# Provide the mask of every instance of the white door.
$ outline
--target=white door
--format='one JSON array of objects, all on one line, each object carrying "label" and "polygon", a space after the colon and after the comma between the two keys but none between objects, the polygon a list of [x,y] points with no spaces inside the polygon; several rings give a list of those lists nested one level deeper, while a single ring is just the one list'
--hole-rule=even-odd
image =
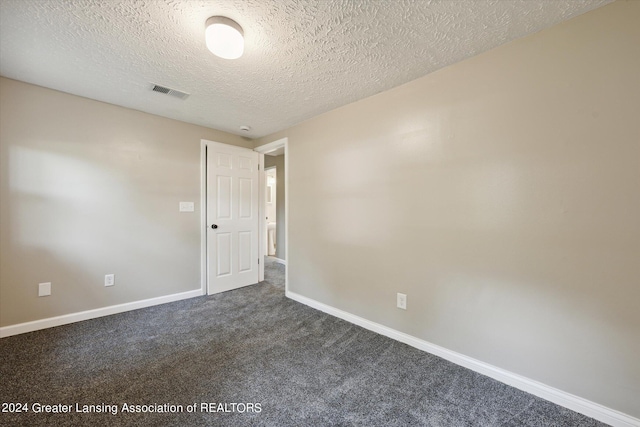
[{"label": "white door", "polygon": [[259,197],[258,193],[259,178],[258,174],[259,154],[249,149],[222,144],[207,142],[207,284],[208,294],[218,293],[257,283],[259,275]]}]

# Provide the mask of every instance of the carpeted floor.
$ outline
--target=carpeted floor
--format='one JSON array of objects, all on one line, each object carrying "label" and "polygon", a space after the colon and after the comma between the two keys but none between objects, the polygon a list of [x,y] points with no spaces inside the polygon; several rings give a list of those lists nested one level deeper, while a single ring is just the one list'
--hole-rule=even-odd
[{"label": "carpeted floor", "polygon": [[[73,425],[134,426],[332,426],[596,426],[600,423],[456,365],[287,299],[284,295],[284,267],[268,261],[265,282],[239,290],[172,303],[7,338],[0,340],[0,402],[27,403],[28,413],[0,413],[1,426]],[[181,405],[183,413],[122,412],[125,402],[132,409],[165,409],[164,404]],[[39,405],[54,405],[49,410],[68,408],[72,413],[35,413]],[[84,407],[107,411],[82,413]],[[118,414],[109,412],[114,406]]]}]

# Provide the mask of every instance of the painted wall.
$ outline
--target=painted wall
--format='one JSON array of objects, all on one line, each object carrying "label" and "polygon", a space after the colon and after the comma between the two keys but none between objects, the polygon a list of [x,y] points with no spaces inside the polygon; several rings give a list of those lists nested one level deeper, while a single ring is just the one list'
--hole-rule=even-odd
[{"label": "painted wall", "polygon": [[[289,137],[289,287],[291,291],[636,417],[640,415],[640,161],[640,1],[619,1],[544,31],[500,47],[407,84],[325,114],[257,142],[255,146]],[[396,309],[396,292],[408,294],[408,310]]]},{"label": "painted wall", "polygon": [[276,257],[286,261],[285,219],[286,215],[285,204],[285,155],[273,156],[265,155],[265,168],[273,166],[276,166],[277,170],[276,181],[276,230],[277,238]]},{"label": "painted wall", "polygon": [[[206,139],[248,147],[253,143],[237,136],[67,94],[0,77],[0,122],[1,166],[0,201],[0,326],[4,326],[123,303],[200,289],[200,139]],[[37,297],[37,285],[41,282],[52,282],[52,296]],[[196,212],[178,213],[179,201],[194,201]],[[104,287],[104,274],[115,273],[116,286]]]}]

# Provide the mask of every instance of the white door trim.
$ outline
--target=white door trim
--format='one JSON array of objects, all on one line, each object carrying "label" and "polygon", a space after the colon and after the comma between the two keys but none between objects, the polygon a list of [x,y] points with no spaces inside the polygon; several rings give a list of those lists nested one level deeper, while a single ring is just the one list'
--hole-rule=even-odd
[{"label": "white door trim", "polygon": [[[260,209],[262,209],[262,217],[264,217],[265,183],[264,154],[269,153],[283,147],[285,156],[285,249],[286,252],[285,257],[288,267],[289,265],[290,254],[288,225],[289,219],[289,165],[288,142],[288,138],[286,137],[258,147],[253,149],[260,154],[260,168],[261,172],[260,193]],[[260,241],[261,260],[264,260],[266,245],[266,241]],[[285,271],[285,291],[288,292],[289,288],[289,267]],[[264,221],[260,221],[261,228],[260,231],[260,239],[266,239],[266,230],[264,230]],[[260,262],[259,274],[260,280],[264,280],[264,262]]]},{"label": "white door trim", "polygon": [[207,143],[210,141],[202,139],[201,142],[201,158],[200,173],[201,177],[200,190],[201,195],[200,199],[201,221],[200,220],[201,228],[201,286],[203,295],[207,295],[207,283],[208,279],[207,260],[207,179]]},{"label": "white door trim", "polygon": [[259,222],[259,260],[260,258],[259,267],[259,282],[264,281],[264,263],[266,252],[266,232],[264,219],[266,214],[265,207],[265,192],[264,188],[266,183],[266,175],[264,165],[264,154],[258,151],[259,155],[259,214],[260,221]]}]

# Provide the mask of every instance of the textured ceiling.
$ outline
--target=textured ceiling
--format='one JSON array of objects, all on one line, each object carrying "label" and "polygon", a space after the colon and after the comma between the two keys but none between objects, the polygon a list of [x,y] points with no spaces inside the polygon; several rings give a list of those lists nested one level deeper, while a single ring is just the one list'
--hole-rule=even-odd
[{"label": "textured ceiling", "polygon": [[[0,0],[0,74],[7,77],[130,108],[255,138],[283,129],[321,113],[399,85],[514,39],[537,31],[610,2],[606,0],[257,0],[188,1],[167,0]],[[245,56],[233,61],[219,59],[208,52],[204,40],[204,22],[213,15],[224,15],[237,21],[245,29]],[[149,81],[187,92],[192,95],[184,100],[149,91]],[[251,125],[251,132],[241,132],[239,126]]]}]

